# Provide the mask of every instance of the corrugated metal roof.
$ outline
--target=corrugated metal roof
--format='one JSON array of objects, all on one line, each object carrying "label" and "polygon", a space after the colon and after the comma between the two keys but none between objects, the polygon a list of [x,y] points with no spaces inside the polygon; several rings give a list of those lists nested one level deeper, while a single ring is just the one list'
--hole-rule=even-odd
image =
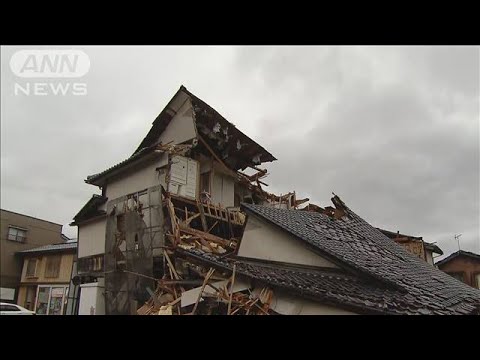
[{"label": "corrugated metal roof", "polygon": [[37,252],[38,252],[58,251],[72,249],[76,249],[77,247],[77,242],[65,242],[67,243],[52,244],[46,245],[39,247],[26,250],[18,252],[17,253],[21,254]]}]

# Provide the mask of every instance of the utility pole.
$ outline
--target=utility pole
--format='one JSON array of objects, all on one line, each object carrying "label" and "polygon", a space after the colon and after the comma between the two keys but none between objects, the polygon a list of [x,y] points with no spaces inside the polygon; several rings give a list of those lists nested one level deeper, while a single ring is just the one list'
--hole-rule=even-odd
[{"label": "utility pole", "polygon": [[458,249],[460,252],[460,247],[459,238],[463,235],[461,234],[456,234],[455,236],[454,234],[454,237],[457,241],[458,245]]}]

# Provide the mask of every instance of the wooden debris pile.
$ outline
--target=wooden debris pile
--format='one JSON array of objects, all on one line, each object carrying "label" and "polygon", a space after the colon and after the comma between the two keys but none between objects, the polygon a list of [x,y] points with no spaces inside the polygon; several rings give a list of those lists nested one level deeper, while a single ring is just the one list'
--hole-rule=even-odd
[{"label": "wooden debris pile", "polygon": [[211,268],[205,273],[205,268],[200,267],[203,274],[203,281],[199,278],[195,280],[182,280],[177,272],[171,271],[172,277],[179,276],[179,281],[171,281],[164,279],[157,281],[157,288],[150,299],[136,311],[138,315],[268,315],[274,313],[270,308],[273,296],[273,291],[266,287],[255,293],[248,285],[235,284],[235,265],[230,277]]}]

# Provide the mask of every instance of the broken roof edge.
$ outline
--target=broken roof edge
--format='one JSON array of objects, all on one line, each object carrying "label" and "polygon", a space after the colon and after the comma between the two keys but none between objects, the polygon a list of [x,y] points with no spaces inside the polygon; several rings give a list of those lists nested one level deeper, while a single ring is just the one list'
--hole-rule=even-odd
[{"label": "broken roof edge", "polygon": [[73,218],[73,221],[68,225],[75,226],[82,222],[87,221],[94,218],[100,216],[102,212],[106,214],[105,210],[91,215],[94,216],[88,216],[90,211],[98,211],[98,207],[106,202],[108,198],[102,195],[97,194],[93,194],[92,196],[80,210]]},{"label": "broken roof edge", "polygon": [[[143,148],[148,147],[154,145],[154,144],[147,145],[148,142],[152,142],[151,138],[152,139],[155,135],[155,140],[161,135],[156,133],[155,125],[159,123],[159,122],[163,117],[166,113],[170,106],[177,97],[182,91],[188,96],[187,90],[183,84],[180,87],[162,110],[159,115],[155,118],[151,125],[151,127],[148,133],[143,139],[140,144],[131,156],[132,157],[142,150]],[[167,126],[171,119],[171,118],[167,121]],[[165,131],[163,129],[161,132]]]},{"label": "broken roof edge", "polygon": [[442,265],[449,262],[457,257],[461,256],[465,256],[480,260],[480,255],[472,252],[461,250],[459,250],[451,254],[445,258],[435,263],[435,267],[436,266]]},{"label": "broken roof edge", "polygon": [[[191,99],[198,101],[206,108],[210,109],[215,114],[235,128],[240,133],[257,146],[272,159],[261,162],[269,162],[277,160],[273,155],[257,142],[244,133],[232,123],[226,119],[212,107],[186,89],[185,85],[181,85],[177,91],[153,122],[149,131],[132,155],[128,158],[112,166],[101,172],[88,176],[84,181],[88,184],[99,186],[103,185],[102,180],[113,173],[138,160],[149,153],[156,148],[159,143],[157,141],[159,137],[167,127],[174,115],[167,114],[167,110],[172,110],[171,105],[179,95],[182,92]],[[164,127],[159,129],[156,128],[161,125]],[[169,116],[169,118],[165,118],[165,114]],[[165,124],[159,124],[162,120]]]},{"label": "broken roof edge", "polygon": [[[237,267],[236,272],[237,276],[246,277],[252,281],[265,284],[273,288],[279,289],[289,294],[298,296],[304,299],[312,301],[323,305],[332,306],[360,314],[369,313],[398,315],[398,312],[392,311],[385,308],[381,309],[377,307],[361,305],[347,299],[340,300],[331,297],[328,292],[323,294],[317,293],[313,294],[300,287],[294,288],[290,286],[258,277],[243,271]],[[235,264],[240,264],[271,268],[279,270],[286,270],[304,272],[317,272],[318,274],[327,272],[335,276],[343,276],[349,279],[350,282],[355,282],[360,283],[366,280],[357,274],[351,274],[342,269],[338,269],[324,268],[307,268],[293,264],[276,266],[272,266],[272,262],[265,262],[260,259],[255,259],[258,261],[250,261],[253,259],[248,259],[248,261],[241,257],[229,258],[219,261],[213,257],[212,258],[207,254],[199,254],[191,250],[176,249],[176,251],[185,256],[193,259],[201,263],[205,263],[214,268],[218,268],[232,272],[233,268],[227,263],[230,261]],[[376,284],[386,286],[382,282]]]},{"label": "broken roof edge", "polygon": [[232,126],[249,141],[257,146],[270,158],[261,162],[261,163],[268,162],[272,162],[278,160],[277,158],[256,141],[250,137],[242,131],[234,124],[228,120],[216,110],[211,106],[201,99],[189,91],[182,85],[180,89],[184,91],[190,98],[199,103],[205,108],[221,118],[225,122]]}]

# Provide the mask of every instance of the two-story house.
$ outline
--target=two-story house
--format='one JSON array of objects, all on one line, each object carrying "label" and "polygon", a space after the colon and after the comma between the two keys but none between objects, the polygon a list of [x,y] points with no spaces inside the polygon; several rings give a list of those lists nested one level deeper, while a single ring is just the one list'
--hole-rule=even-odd
[{"label": "two-story house", "polygon": [[480,289],[480,254],[462,250],[458,250],[445,258],[435,263],[435,266],[446,273],[470,286]]},{"label": "two-story house", "polygon": [[17,252],[17,255],[23,260],[23,266],[17,304],[42,315],[63,315],[67,301],[69,286],[74,260],[76,256],[77,243],[69,241],[63,243],[47,245]]},{"label": "two-story house", "polygon": [[26,250],[44,245],[58,243],[68,240],[62,233],[62,225],[30,216],[6,210],[0,209],[0,281],[0,300],[3,302],[9,302],[16,303],[21,276],[23,263],[15,254],[20,251]]}]

